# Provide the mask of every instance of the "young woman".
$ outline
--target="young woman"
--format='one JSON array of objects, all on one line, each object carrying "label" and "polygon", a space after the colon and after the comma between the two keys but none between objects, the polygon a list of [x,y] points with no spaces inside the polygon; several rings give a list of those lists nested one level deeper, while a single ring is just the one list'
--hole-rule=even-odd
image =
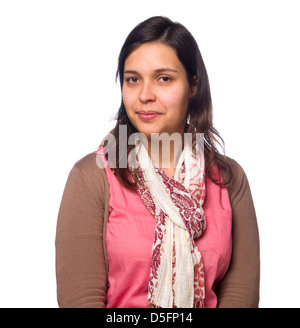
[{"label": "young woman", "polygon": [[56,242],[56,263],[58,302],[61,307],[257,307],[259,300],[259,241],[256,217],[248,181],[242,167],[235,161],[218,152],[216,144],[221,138],[212,123],[212,105],[208,77],[198,46],[189,31],[182,25],[163,17],[153,17],[137,25],[128,36],[120,52],[118,72],[122,93],[122,100],[114,130],[97,151],[86,156],[77,162],[70,172],[63,195],[58,218]]}]

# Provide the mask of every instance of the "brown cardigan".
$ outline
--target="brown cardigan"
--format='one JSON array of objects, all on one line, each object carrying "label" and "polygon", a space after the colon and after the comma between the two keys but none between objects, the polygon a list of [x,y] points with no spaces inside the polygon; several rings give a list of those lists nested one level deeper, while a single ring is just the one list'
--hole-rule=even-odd
[{"label": "brown cardigan", "polygon": [[[72,308],[79,307],[105,307],[108,269],[106,254],[106,227],[109,211],[109,186],[104,169],[100,169],[96,163],[96,153],[90,153],[75,164],[70,173],[64,191],[58,216],[56,239],[56,260],[57,294],[59,306]],[[229,193],[233,216],[232,236],[233,242],[233,251],[229,268],[224,278],[216,287],[216,292],[218,300],[218,307],[258,307],[259,297],[260,262],[258,227],[250,189],[246,175],[240,165],[235,161],[230,159],[231,166],[233,171],[233,179],[227,188]]]}]

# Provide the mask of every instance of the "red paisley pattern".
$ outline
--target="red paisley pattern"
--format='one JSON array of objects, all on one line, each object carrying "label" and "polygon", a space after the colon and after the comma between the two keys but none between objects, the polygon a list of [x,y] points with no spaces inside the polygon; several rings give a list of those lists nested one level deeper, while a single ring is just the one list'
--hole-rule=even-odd
[{"label": "red paisley pattern", "polygon": [[[183,184],[185,173],[185,166],[183,162],[179,177],[179,181],[170,178],[156,165],[154,165],[156,173],[160,180],[163,184],[171,200],[178,210],[180,214],[188,232],[191,237],[193,247],[191,251],[191,256],[195,259],[194,272],[194,307],[204,307],[205,292],[204,289],[204,272],[202,258],[193,240],[200,237],[206,229],[206,222],[203,210],[201,204],[204,200],[205,196],[205,188],[204,179],[198,179],[198,183],[194,183],[198,176],[191,177],[190,190],[186,190]],[[162,248],[164,236],[166,232],[165,228],[167,216],[156,204],[146,184],[142,170],[138,167],[138,172],[139,180],[137,186],[137,191],[143,202],[149,211],[153,216],[157,222],[154,238],[152,252],[152,258],[148,290],[148,299],[150,308],[156,306],[152,301],[152,297],[157,283],[159,267],[161,263]],[[175,284],[176,276],[176,249],[174,242],[173,247],[172,270],[172,286]],[[175,296],[174,288],[172,287],[173,300],[173,307],[177,307],[174,302]],[[196,174],[200,174],[199,170]]]}]

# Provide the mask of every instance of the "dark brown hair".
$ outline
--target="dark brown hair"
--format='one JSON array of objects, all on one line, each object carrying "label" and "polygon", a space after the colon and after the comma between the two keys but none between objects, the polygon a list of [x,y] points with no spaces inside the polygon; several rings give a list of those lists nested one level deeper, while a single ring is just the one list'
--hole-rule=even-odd
[{"label": "dark brown hair", "polygon": [[[144,21],[135,27],[130,33],[126,39],[119,55],[118,63],[117,78],[119,78],[121,89],[123,85],[125,61],[129,54],[142,44],[152,42],[160,42],[171,47],[175,52],[186,70],[190,86],[196,86],[196,90],[193,94],[188,110],[188,130],[185,132],[198,133],[204,133],[204,144],[206,164],[206,172],[211,179],[216,183],[226,185],[231,179],[232,174],[230,166],[226,157],[219,152],[216,145],[218,144],[223,148],[224,142],[220,135],[213,125],[212,104],[208,75],[198,46],[194,38],[191,34],[182,24],[172,21],[166,17],[156,16]],[[116,116],[116,125],[112,132],[115,137],[117,143],[116,156],[117,166],[114,171],[116,176],[124,186],[131,189],[136,187],[130,180],[127,168],[120,168],[118,164],[119,162],[119,125],[127,125],[127,137],[137,131],[128,118],[123,101],[121,101],[121,105]],[[215,164],[225,172],[222,184],[217,177],[212,177],[212,170]]]}]

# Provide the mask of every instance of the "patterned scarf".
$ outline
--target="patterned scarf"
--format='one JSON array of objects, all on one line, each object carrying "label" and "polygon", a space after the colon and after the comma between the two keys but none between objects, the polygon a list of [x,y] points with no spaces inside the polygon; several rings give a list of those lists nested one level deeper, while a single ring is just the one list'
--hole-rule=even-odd
[{"label": "patterned scarf", "polygon": [[204,287],[204,274],[202,258],[194,240],[202,235],[206,228],[206,222],[202,206],[205,196],[204,171],[204,159],[203,152],[197,151],[198,157],[194,154],[190,145],[185,143],[184,149],[180,156],[178,165],[176,167],[174,178],[169,178],[150,158],[144,145],[141,141],[137,147],[129,154],[128,159],[129,168],[132,173],[136,167],[137,191],[143,202],[157,222],[152,250],[152,258],[148,290],[148,307],[175,308],[197,308],[204,307],[205,292]]}]

